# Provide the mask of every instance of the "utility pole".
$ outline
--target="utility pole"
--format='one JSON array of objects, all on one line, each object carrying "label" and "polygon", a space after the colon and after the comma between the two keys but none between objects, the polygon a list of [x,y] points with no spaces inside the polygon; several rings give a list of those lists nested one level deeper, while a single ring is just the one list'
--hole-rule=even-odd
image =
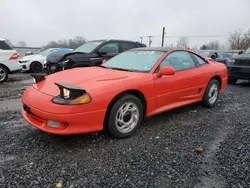
[{"label": "utility pole", "polygon": [[147,36],[149,39],[149,48],[151,46],[152,40],[150,39],[154,36]]},{"label": "utility pole", "polygon": [[164,45],[164,35],[166,34],[165,31],[165,27],[163,27],[162,38],[162,48]]},{"label": "utility pole", "polygon": [[142,44],[143,38],[144,37],[140,37],[141,41]]}]

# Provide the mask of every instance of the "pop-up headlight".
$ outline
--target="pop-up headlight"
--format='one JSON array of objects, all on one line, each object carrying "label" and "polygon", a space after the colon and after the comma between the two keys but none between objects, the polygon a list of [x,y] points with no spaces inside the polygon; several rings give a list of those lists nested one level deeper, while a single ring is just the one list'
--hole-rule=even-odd
[{"label": "pop-up headlight", "polygon": [[83,89],[79,87],[70,84],[56,83],[55,83],[58,87],[60,91],[60,95],[55,97],[54,97],[52,101],[57,104],[69,105],[86,104],[91,102],[91,98],[89,94]]}]

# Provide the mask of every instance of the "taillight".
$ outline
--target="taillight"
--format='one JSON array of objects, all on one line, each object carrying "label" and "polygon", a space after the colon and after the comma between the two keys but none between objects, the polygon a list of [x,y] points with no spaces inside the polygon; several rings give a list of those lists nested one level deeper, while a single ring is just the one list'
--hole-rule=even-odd
[{"label": "taillight", "polygon": [[19,54],[18,53],[14,53],[9,59],[10,60],[14,60],[19,58]]}]

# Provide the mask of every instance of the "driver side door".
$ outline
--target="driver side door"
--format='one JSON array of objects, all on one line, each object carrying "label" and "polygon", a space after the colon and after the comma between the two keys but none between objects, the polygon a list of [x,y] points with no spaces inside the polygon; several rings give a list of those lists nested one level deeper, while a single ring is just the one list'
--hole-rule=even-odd
[{"label": "driver side door", "polygon": [[161,111],[160,109],[165,110],[178,106],[181,106],[198,98],[199,88],[199,83],[202,78],[202,72],[199,71],[199,68],[196,63],[188,52],[184,51],[174,51],[169,54],[161,63],[159,68],[165,66],[170,66],[174,68],[176,72],[174,75],[167,76],[163,76],[155,81],[156,103],[157,108]]},{"label": "driver side door", "polygon": [[119,54],[119,44],[116,42],[109,42],[111,43],[107,43],[102,46],[97,50],[99,54],[104,53],[103,55],[99,55],[99,56],[95,58],[91,58],[91,59],[95,65],[97,65],[101,64],[103,60],[107,60]]}]

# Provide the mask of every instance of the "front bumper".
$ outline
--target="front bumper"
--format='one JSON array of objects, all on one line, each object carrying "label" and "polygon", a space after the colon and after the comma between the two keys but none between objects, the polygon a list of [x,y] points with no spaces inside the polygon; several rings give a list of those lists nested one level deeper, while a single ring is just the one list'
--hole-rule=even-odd
[{"label": "front bumper", "polygon": [[[30,124],[43,131],[54,134],[74,134],[94,132],[98,131],[103,130],[104,119],[106,113],[106,109],[96,109],[93,105],[89,104],[83,105],[69,105],[71,106],[64,105],[60,105],[52,103],[52,96],[46,94],[39,91],[31,86],[25,90],[22,96],[22,102],[23,106],[21,110],[21,113],[25,120],[29,122]],[[58,122],[61,124],[58,128],[50,127],[47,122],[48,120]]]},{"label": "front bumper", "polygon": [[233,79],[238,79],[249,80],[250,78],[250,66],[241,66],[233,65],[229,65],[228,68],[228,77],[232,78]]},{"label": "front bumper", "polygon": [[20,66],[22,71],[29,71],[30,69],[30,62],[24,63],[20,63],[19,61]]},{"label": "front bumper", "polygon": [[[35,127],[45,132],[62,135],[75,134],[86,133],[95,132],[103,130],[104,117],[105,117],[106,110],[102,110],[83,113],[71,114],[54,114],[46,112],[31,106],[27,104],[23,101],[25,108],[24,107],[21,109],[21,113],[25,120]],[[56,128],[49,126],[47,122],[49,120],[55,121],[60,123],[60,127]],[[28,106],[28,111],[27,109]]]}]

